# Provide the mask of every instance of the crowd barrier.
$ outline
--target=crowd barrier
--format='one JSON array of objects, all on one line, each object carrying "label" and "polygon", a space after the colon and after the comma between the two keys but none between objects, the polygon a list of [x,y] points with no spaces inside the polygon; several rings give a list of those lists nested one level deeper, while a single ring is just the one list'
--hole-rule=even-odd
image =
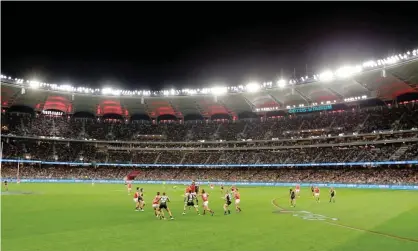
[{"label": "crowd barrier", "polygon": [[96,163],[74,162],[63,162],[51,161],[29,160],[7,159],[1,159],[0,161],[7,163],[28,163],[33,164],[56,165],[65,165],[88,166],[92,165],[99,166],[109,166],[132,167],[302,167],[325,166],[368,166],[391,165],[397,165],[418,164],[418,160],[404,161],[393,161],[371,162],[346,162],[324,163],[306,163],[294,164],[290,163],[282,164],[138,164],[132,163],[128,164],[116,163]]},{"label": "crowd barrier", "polygon": [[[299,183],[303,187],[309,187],[313,185],[320,187],[350,188],[371,189],[381,189],[404,190],[418,190],[418,185],[395,185],[373,184],[364,184],[324,183]],[[20,183],[90,183],[113,184],[123,184],[126,182],[123,180],[103,180],[81,179],[20,179]],[[281,187],[295,187],[298,183],[279,183],[257,182],[226,182],[216,181],[212,182],[204,181],[199,181],[197,182],[203,185],[221,185],[230,186],[234,185],[239,186],[258,186]],[[131,182],[134,184],[149,184],[182,185],[186,185],[190,184],[191,180],[185,181],[172,181],[154,180],[150,181],[142,180],[135,180]],[[13,183],[17,181],[16,179],[3,179]]]}]

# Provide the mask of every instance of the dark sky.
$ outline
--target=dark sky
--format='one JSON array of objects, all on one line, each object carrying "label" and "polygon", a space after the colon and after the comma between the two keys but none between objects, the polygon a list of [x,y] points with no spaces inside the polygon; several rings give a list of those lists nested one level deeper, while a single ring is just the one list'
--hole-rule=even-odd
[{"label": "dark sky", "polygon": [[333,2],[267,2],[261,3],[239,2],[224,3],[220,2],[126,2],[122,3],[100,2],[35,3],[1,2],[1,53],[2,73],[15,77],[34,78],[51,83],[96,86],[109,85],[134,88],[157,88],[209,86],[213,83],[225,83],[231,85],[243,84],[251,80],[274,80],[283,71],[284,75],[290,75],[295,67],[298,75],[305,75],[306,64],[309,72],[317,72],[327,67],[332,68],[344,63],[357,63],[374,56],[384,56],[416,47],[418,43],[418,4],[403,2],[373,2],[369,3],[353,2],[341,3]]}]

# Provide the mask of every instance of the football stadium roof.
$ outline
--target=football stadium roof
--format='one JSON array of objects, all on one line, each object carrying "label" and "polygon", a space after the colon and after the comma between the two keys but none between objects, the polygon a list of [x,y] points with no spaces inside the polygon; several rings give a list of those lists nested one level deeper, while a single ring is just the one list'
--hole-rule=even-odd
[{"label": "football stadium roof", "polygon": [[68,114],[73,114],[79,112],[87,112],[95,115],[116,114],[126,117],[145,114],[152,118],[156,118],[162,115],[171,115],[181,118],[187,115],[199,115],[208,118],[216,114],[227,114],[234,117],[245,112],[254,112],[259,113],[301,107],[349,102],[363,99],[374,98],[385,100],[392,100],[405,93],[418,93],[418,50],[401,54],[383,60],[369,61],[355,67],[342,67],[334,71],[329,70],[317,75],[301,77],[287,80],[281,78],[275,82],[260,83],[250,83],[245,86],[230,87],[220,86],[204,89],[163,90],[158,92],[113,90],[109,88],[101,89],[94,89],[42,83],[9,77],[1,75],[1,103],[3,108],[9,108],[13,106],[27,106],[39,112],[47,110],[58,110]]}]

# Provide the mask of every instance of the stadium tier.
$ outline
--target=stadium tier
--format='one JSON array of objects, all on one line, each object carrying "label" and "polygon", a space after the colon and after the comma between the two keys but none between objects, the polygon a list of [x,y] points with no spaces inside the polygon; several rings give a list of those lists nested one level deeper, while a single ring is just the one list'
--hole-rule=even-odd
[{"label": "stadium tier", "polygon": [[[242,172],[216,171],[212,172],[227,172],[226,179],[260,179],[264,172],[280,172],[270,170],[262,172],[262,168],[317,166],[332,168],[339,165],[360,167],[397,165],[414,166],[403,182],[416,182],[415,166],[418,160],[418,98],[416,94],[416,77],[418,73],[418,60],[411,60],[384,69],[384,77],[381,70],[371,70],[342,79],[258,89],[254,91],[227,92],[222,95],[211,93],[207,94],[185,95],[180,92],[142,96],[122,92],[119,96],[111,95],[110,91],[99,93],[82,93],[68,89],[41,88],[42,86],[31,83],[27,86],[20,80],[2,79],[2,129],[3,163],[13,169],[15,162],[25,163],[28,173],[32,165],[42,164],[50,175],[54,176],[54,170],[64,170],[66,166],[95,166],[98,174],[108,172],[108,165],[136,168],[151,167],[150,173],[155,172],[167,177],[163,168],[182,167],[184,171],[171,173],[170,180],[197,170],[188,168],[217,168],[229,166],[237,168],[250,167],[261,168],[242,176],[236,174]],[[287,177],[277,174],[267,175],[265,179]],[[338,182],[338,169],[329,172]],[[75,175],[71,168],[60,176]],[[89,173],[88,169],[75,169],[79,174]],[[196,175],[201,179],[206,170],[202,169]],[[290,173],[297,172],[291,169],[283,169]]]}]

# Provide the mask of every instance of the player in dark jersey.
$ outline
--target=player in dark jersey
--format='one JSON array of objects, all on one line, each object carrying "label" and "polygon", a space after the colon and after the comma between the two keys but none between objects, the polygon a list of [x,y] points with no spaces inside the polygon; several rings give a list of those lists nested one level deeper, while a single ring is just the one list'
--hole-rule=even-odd
[{"label": "player in dark jersey", "polygon": [[295,207],[296,205],[296,194],[294,190],[292,189],[290,189],[290,203],[291,207]]},{"label": "player in dark jersey", "polygon": [[144,209],[143,209],[145,205],[143,190],[143,188],[140,188],[138,192],[139,192],[138,196],[138,200],[139,206],[140,211],[144,211]]},{"label": "player in dark jersey", "polygon": [[184,209],[183,211],[183,215],[187,214],[186,213],[186,208],[189,208],[189,211],[193,206],[198,215],[200,215],[200,213],[198,209],[198,205],[196,204],[195,203],[196,199],[196,195],[192,194],[193,193],[188,193],[185,199]]},{"label": "player in dark jersey", "polygon": [[199,201],[198,202],[199,190],[199,185],[196,184],[195,187],[195,193],[196,195],[195,196],[196,200],[195,198],[196,202],[196,205],[198,205]]},{"label": "player in dark jersey", "polygon": [[167,196],[165,192],[164,191],[162,195],[159,199],[159,208],[157,213],[157,217],[159,217],[161,219],[165,219],[164,213],[163,210],[164,209],[168,212],[171,220],[175,220],[174,219],[172,215],[171,211],[168,206],[167,203],[171,201],[170,200],[168,196]]},{"label": "player in dark jersey", "polygon": [[313,198],[314,196],[314,187],[315,186],[311,185],[311,191]]},{"label": "player in dark jersey", "polygon": [[8,191],[8,184],[7,180],[5,181],[4,182],[5,191]]},{"label": "player in dark jersey", "polygon": [[330,203],[333,202],[335,203],[335,199],[336,193],[335,189],[331,187],[330,192],[330,200],[329,201]]},{"label": "player in dark jersey", "polygon": [[224,188],[223,184],[220,185],[221,193],[222,195],[224,192]]},{"label": "player in dark jersey", "polygon": [[230,214],[229,205],[231,205],[232,201],[231,203],[231,195],[230,195],[228,190],[227,189],[225,196],[225,203],[223,207],[224,211],[224,215]]}]

